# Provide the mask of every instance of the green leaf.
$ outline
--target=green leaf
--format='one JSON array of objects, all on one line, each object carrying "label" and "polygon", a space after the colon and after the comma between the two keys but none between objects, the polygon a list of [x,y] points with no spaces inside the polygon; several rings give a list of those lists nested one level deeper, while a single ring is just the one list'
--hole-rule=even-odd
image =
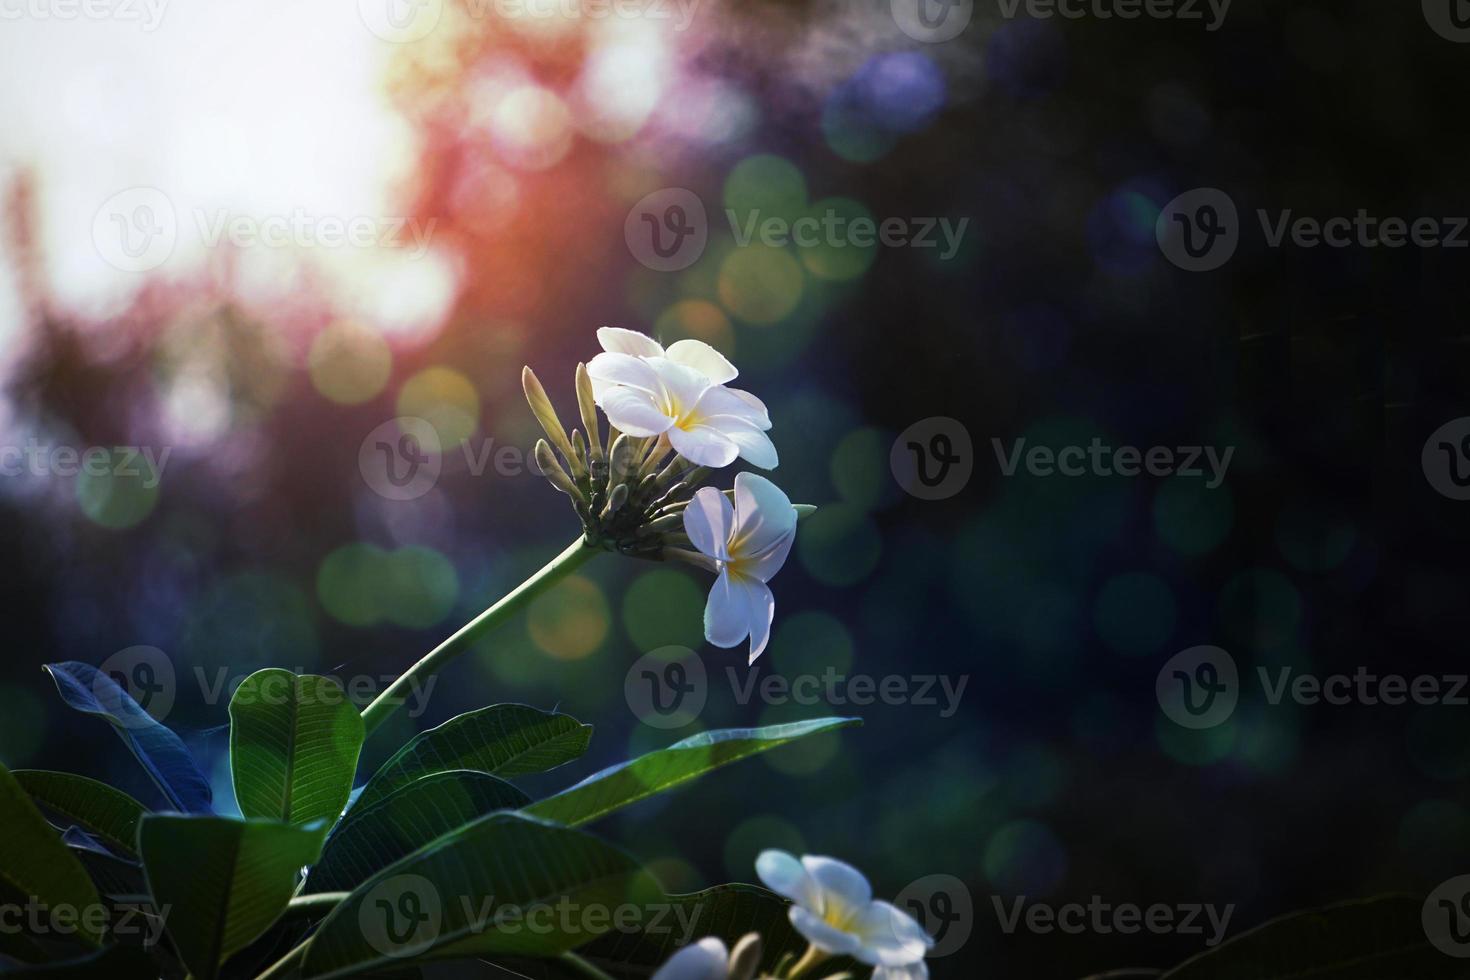
[{"label": "green leaf", "polygon": [[91,945],[100,945],[103,935],[87,930],[92,917],[80,913],[100,903],[98,892],[81,863],[63,843],[59,835],[32,802],[13,774],[0,764],[0,880],[24,897],[51,909],[67,909],[77,918],[79,938]]},{"label": "green leaf", "polygon": [[111,677],[84,663],[71,661],[43,665],[52,677],[62,698],[74,709],[108,720],[173,806],[180,811],[210,813],[211,788],[181,739],[151,716]]},{"label": "green leaf", "polygon": [[271,818],[299,826],[323,818],[335,823],[349,797],[365,732],[361,716],[337,681],[316,675],[297,675],[278,667],[253,672],[239,685],[229,705],[231,766],[237,801],[245,817]]},{"label": "green leaf", "polygon": [[402,787],[367,808],[356,805],[330,837],[320,859],[309,874],[303,893],[348,891],[377,872],[446,833],[478,817],[497,810],[518,809],[530,801],[522,791],[495,776],[478,772],[455,770],[424,777]]},{"label": "green leaf", "polygon": [[[746,884],[725,884],[692,894],[668,896],[667,911],[649,919],[644,928],[634,931],[612,930],[576,950],[578,955],[617,980],[640,980],[649,976],[682,946],[707,936],[719,937],[730,948],[745,934],[756,931],[762,938],[761,976],[772,974],[779,959],[788,954],[799,958],[808,943],[789,923],[787,900],[763,888]],[[492,961],[516,974],[539,980],[570,980],[581,975],[557,961],[497,958]],[[856,966],[847,958],[823,962],[822,977]]]},{"label": "green leaf", "polygon": [[824,718],[752,729],[727,729],[699,733],[675,744],[602,771],[560,793],[526,807],[524,812],[568,826],[579,825],[695,778],[724,765],[804,737],[861,723],[858,718]]},{"label": "green leaf", "polygon": [[136,857],[135,847],[137,823],[145,811],[144,806],[127,794],[96,780],[67,773],[38,770],[17,770],[13,774],[20,785],[43,810],[78,826],[110,847],[127,856]]},{"label": "green leaf", "polygon": [[1407,896],[1386,896],[1293,913],[1270,921],[1189,960],[1165,974],[1162,980],[1301,980],[1381,980],[1388,977],[1412,977],[1416,980],[1448,980],[1465,976],[1464,963],[1434,948],[1426,937],[1423,901]]},{"label": "green leaf", "polygon": [[592,728],[565,714],[546,712],[520,704],[500,704],[464,714],[415,737],[377,771],[365,787],[353,808],[370,806],[402,786],[425,775],[452,770],[475,770],[503,777],[546,771],[582,756],[589,742]]},{"label": "green leaf", "polygon": [[658,891],[631,856],[590,835],[507,811],[483,816],[392,865],[358,887],[321,923],[304,957],[303,977],[339,977],[422,958],[492,955],[553,956],[579,945],[611,926],[610,917],[579,914],[590,909],[612,909]]},{"label": "green leaf", "polygon": [[140,822],[139,845],[154,906],[167,911],[166,928],[193,977],[204,980],[215,977],[225,959],[261,935],[284,911],[295,887],[299,870],[317,858],[326,832],[326,821],[301,827],[263,819],[237,820],[222,817],[146,814]]}]

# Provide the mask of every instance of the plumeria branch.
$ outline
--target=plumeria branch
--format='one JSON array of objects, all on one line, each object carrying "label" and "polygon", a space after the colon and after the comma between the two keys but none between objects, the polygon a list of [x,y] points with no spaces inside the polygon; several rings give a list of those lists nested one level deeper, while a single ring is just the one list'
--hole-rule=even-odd
[{"label": "plumeria branch", "polygon": [[[553,560],[414,664],[362,712],[368,733],[374,730],[424,681],[596,554],[606,551],[647,560],[682,560],[718,576],[705,615],[707,639],[726,648],[751,638],[751,662],[765,649],[775,605],[766,581],[779,570],[791,546],[797,520],[816,508],[795,506],[765,477],[741,472],[731,492],[701,486],[712,470],[743,458],[766,469],[777,465],[776,449],[765,433],[772,426],[765,406],[752,394],[725,386],[738,372],[724,357],[703,342],[684,339],[665,349],[652,339],[632,331],[607,327],[597,332],[605,352],[575,370],[578,427],[567,430],[536,374],[527,366],[521,375],[527,403],[545,434],[533,449],[537,468],[555,488],[568,497],[583,527],[582,535]],[[604,437],[599,410],[608,418]]]}]

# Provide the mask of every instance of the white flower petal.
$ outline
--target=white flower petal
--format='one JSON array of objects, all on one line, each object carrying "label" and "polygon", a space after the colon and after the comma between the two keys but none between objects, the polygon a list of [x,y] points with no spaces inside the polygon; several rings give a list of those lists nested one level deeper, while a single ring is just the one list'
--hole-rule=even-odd
[{"label": "white flower petal", "polygon": [[793,906],[789,911],[789,919],[798,932],[813,945],[830,954],[861,957],[860,940],[855,936],[833,927],[814,913],[800,906]]},{"label": "white flower petal", "polygon": [[926,962],[921,961],[899,967],[876,966],[871,975],[871,980],[929,980],[929,973]]},{"label": "white flower petal", "polygon": [[863,909],[873,901],[871,887],[865,876],[850,864],[826,856],[808,855],[802,858],[802,864],[826,895],[834,897],[842,906],[856,910]]},{"label": "white flower petal", "polygon": [[721,571],[710,591],[704,615],[705,638],[716,647],[729,648],[739,645],[750,633],[749,605],[743,590],[727,571]]},{"label": "white flower petal", "polygon": [[606,389],[601,395],[600,405],[613,426],[634,437],[644,437],[655,436],[669,429],[675,422],[664,414],[651,394],[632,388],[617,386]]},{"label": "white flower petal", "polygon": [[779,463],[779,456],[773,442],[763,431],[738,424],[733,424],[720,427],[724,436],[736,444],[740,457],[755,466],[768,470],[776,468]]},{"label": "white flower petal", "polygon": [[886,901],[870,901],[852,927],[861,938],[863,950],[859,955],[864,962],[875,965],[904,966],[922,960],[933,941],[912,916]]},{"label": "white flower petal", "polygon": [[779,539],[763,551],[741,557],[739,564],[740,573],[763,583],[770,581],[786,562],[795,539],[794,530]]},{"label": "white flower petal", "polygon": [[737,369],[718,351],[710,345],[696,339],[682,339],[669,346],[665,355],[669,359],[698,371],[714,384],[721,385],[735,378],[738,374]]},{"label": "white flower petal", "polygon": [[736,513],[736,535],[731,544],[731,554],[737,558],[760,553],[779,541],[782,536],[794,533],[797,521],[796,511],[784,493],[769,480],[757,474],[742,472],[736,476],[734,483],[734,505]]},{"label": "white flower petal", "polygon": [[727,389],[732,393],[747,403],[762,416],[768,419],[769,413],[766,406],[762,400],[750,392],[738,389]]},{"label": "white flower petal", "polygon": [[662,393],[663,387],[656,372],[649,362],[634,356],[622,353],[603,353],[595,356],[588,364],[588,373],[594,384],[594,393],[600,384],[625,386],[658,395]]},{"label": "white flower petal", "polygon": [[698,404],[697,413],[701,418],[722,417],[726,416],[742,420],[759,429],[765,430],[771,428],[771,422],[765,407],[752,397],[741,397],[746,393],[716,385],[703,392]]},{"label": "white flower petal", "polygon": [[755,866],[758,877],[771,890],[803,907],[820,912],[820,891],[800,860],[789,853],[775,849],[767,849],[758,855]]},{"label": "white flower petal", "polygon": [[684,511],[684,528],[695,548],[704,554],[722,561],[728,559],[727,543],[734,526],[734,508],[724,494],[712,487],[703,487],[695,494]]},{"label": "white flower petal", "polygon": [[708,379],[701,373],[691,368],[663,357],[647,358],[641,362],[652,369],[659,381],[671,415],[681,419],[694,412],[701,398],[710,387]]},{"label": "white flower petal", "polygon": [[706,937],[693,944],[684,947],[674,954],[653,976],[652,980],[726,980],[728,973],[728,952],[723,942],[715,937]]},{"label": "white flower petal", "polygon": [[631,355],[637,357],[656,357],[665,355],[664,348],[656,341],[644,334],[623,328],[615,327],[602,327],[597,332],[597,337],[604,351]]},{"label": "white flower petal", "polygon": [[774,597],[769,587],[763,581],[744,575],[738,575],[735,582],[744,594],[748,609],[750,637],[750,650],[748,664],[753,665],[769,643],[774,615]]},{"label": "white flower petal", "polygon": [[668,429],[669,442],[677,453],[697,465],[718,468],[727,466],[739,456],[739,446],[719,430],[707,425],[697,425],[686,428],[675,427]]}]

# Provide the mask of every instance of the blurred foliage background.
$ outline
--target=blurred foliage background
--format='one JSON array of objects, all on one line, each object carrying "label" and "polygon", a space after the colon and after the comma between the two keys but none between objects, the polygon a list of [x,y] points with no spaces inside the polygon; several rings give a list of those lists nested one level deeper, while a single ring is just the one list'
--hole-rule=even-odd
[{"label": "blurred foliage background", "polygon": [[[1429,32],[1414,4],[1235,2],[1221,31],[1179,21],[1007,20],[985,3],[957,40],[921,45],[897,30],[886,4],[706,3],[684,32],[656,20],[518,22],[446,6],[440,29],[416,44],[383,44],[348,12],[171,10],[155,33],[101,48],[54,23],[0,38],[35,85],[5,97],[18,134],[6,138],[1,437],[7,445],[168,447],[162,480],[32,474],[0,478],[9,651],[0,674],[0,762],[92,774],[154,799],[123,748],[100,726],[64,713],[38,666],[148,644],[166,651],[180,678],[170,721],[214,766],[218,797],[229,800],[219,682],[268,665],[370,678],[396,673],[566,545],[578,531],[571,509],[534,474],[473,473],[476,454],[535,442],[517,376],[530,363],[568,414],[573,366],[596,352],[593,328],[608,323],[716,344],[771,407],[783,489],[819,506],[778,579],[776,636],[758,671],[969,676],[960,708],[873,704],[862,728],[771,754],[618,817],[604,830],[644,856],[676,890],[753,877],[753,856],[769,845],[849,859],[888,897],[927,874],[956,874],[969,887],[975,923],[963,950],[932,963],[935,976],[1078,976],[1116,966],[1167,966],[1202,948],[1199,936],[1004,934],[991,900],[1235,903],[1232,933],[1294,908],[1389,890],[1423,892],[1470,861],[1470,715],[1464,707],[1271,707],[1249,695],[1226,726],[1191,734],[1161,715],[1154,677],[1169,655],[1200,643],[1224,646],[1240,664],[1320,672],[1464,672],[1466,506],[1435,494],[1418,463],[1427,434],[1466,411],[1465,256],[1452,250],[1269,249],[1252,233],[1224,270],[1189,276],[1159,255],[1153,225],[1164,202],[1196,185],[1226,188],[1243,211],[1448,217],[1465,208],[1464,51]],[[745,654],[701,646],[705,579],[681,569],[601,557],[443,675],[421,718],[399,717],[368,745],[369,766],[412,731],[500,699],[557,707],[597,726],[586,765],[545,778],[545,789],[696,730],[853,711],[849,706],[739,704],[724,676]],[[94,262],[92,211],[110,194],[137,183],[160,186],[179,207],[409,216],[434,224],[428,250],[181,249],[152,274],[119,274]],[[1211,492],[1192,479],[1004,477],[991,441],[1086,445],[1095,435],[1112,445],[1236,447],[1227,484]],[[737,247],[720,210],[970,219],[960,249]],[[704,257],[680,274],[644,269],[624,245],[624,217],[644,194],[674,185],[698,192],[714,219]],[[699,721],[673,732],[641,726],[622,696],[629,665],[670,643],[700,649],[713,684]],[[955,498],[923,502],[900,491],[887,462],[897,433],[931,415],[962,420],[974,444],[974,478]],[[374,494],[357,466],[363,439],[398,414],[429,418],[446,446],[438,485],[412,502]],[[73,58],[92,65],[75,83],[58,77]]]}]

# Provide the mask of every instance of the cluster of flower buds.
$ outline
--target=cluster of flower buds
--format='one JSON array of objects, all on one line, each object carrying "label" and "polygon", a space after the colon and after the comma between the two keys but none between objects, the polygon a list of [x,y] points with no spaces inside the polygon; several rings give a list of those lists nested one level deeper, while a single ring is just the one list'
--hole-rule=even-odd
[{"label": "cluster of flower buds", "polygon": [[528,366],[523,371],[523,386],[529,406],[548,437],[537,441],[534,454],[538,468],[559,491],[567,495],[582,522],[586,544],[634,557],[663,560],[666,548],[688,549],[689,541],[684,531],[683,510],[710,470],[692,463],[672,451],[668,436],[634,437],[610,425],[604,441],[591,381],[585,364],[577,364],[576,391],[582,428],[573,427],[569,436],[538,378]]}]

